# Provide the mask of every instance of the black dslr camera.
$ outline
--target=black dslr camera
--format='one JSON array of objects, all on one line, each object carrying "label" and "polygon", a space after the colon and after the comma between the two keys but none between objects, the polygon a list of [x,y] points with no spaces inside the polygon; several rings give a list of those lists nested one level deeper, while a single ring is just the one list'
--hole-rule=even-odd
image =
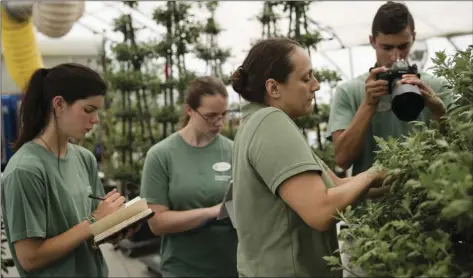
[{"label": "black dslr camera", "polygon": [[376,74],[376,80],[384,80],[388,81],[389,95],[390,93],[392,99],[391,106],[393,112],[400,121],[412,121],[417,119],[417,118],[424,108],[424,100],[418,87],[410,84],[397,84],[398,81],[402,79],[402,75],[407,74],[415,74],[420,78],[416,64],[410,65],[404,60],[397,60],[388,71]]}]

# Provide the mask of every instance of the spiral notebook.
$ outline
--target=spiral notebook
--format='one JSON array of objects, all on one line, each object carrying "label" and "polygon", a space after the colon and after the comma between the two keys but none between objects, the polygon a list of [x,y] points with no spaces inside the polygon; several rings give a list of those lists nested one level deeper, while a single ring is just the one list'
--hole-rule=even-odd
[{"label": "spiral notebook", "polygon": [[94,241],[96,245],[104,243],[112,238],[122,231],[131,227],[139,224],[154,216],[155,212],[150,209],[146,201],[144,198],[137,197],[132,200],[125,203],[125,205],[114,213],[105,217],[90,225],[90,227],[94,236]]}]

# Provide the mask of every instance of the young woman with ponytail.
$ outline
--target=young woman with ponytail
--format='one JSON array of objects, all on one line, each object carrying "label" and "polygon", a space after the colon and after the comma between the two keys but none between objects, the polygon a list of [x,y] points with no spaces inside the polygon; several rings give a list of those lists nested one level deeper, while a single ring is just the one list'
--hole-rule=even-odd
[{"label": "young woman with ponytail", "polygon": [[1,202],[8,242],[17,268],[21,277],[108,277],[108,270],[100,250],[93,246],[90,224],[114,212],[124,203],[125,199],[118,193],[113,191],[106,195],[104,201],[99,202],[88,197],[89,194],[104,196],[104,190],[98,176],[96,161],[93,154],[84,148],[69,143],[70,139],[80,140],[99,122],[98,111],[103,105],[107,86],[103,79],[94,71],[84,66],[69,63],[56,66],[50,69],[38,69],[32,76],[23,99],[20,111],[20,131],[18,140],[14,146],[16,151],[3,173]]}]

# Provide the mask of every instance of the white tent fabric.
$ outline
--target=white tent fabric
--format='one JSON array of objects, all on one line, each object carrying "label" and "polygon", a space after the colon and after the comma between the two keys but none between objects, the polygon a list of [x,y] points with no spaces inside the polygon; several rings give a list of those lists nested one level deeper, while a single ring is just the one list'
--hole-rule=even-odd
[{"label": "white tent fabric", "polygon": [[[367,44],[373,18],[377,9],[386,1],[314,1],[308,13],[308,17],[324,26],[332,29],[345,48]],[[428,38],[473,33],[473,1],[405,1],[415,19],[418,39],[422,40]],[[100,33],[104,32],[110,39],[121,41],[121,36],[113,30],[113,20],[119,16],[121,12],[130,12],[140,27],[149,27],[141,33],[140,39],[158,38],[165,31],[152,20],[152,13],[155,7],[166,5],[164,1],[140,1],[137,10],[129,9],[119,2],[95,1],[87,1],[85,9],[85,13],[76,26],[67,36],[76,36],[90,31]],[[216,13],[216,20],[223,27],[224,31],[221,35],[220,40],[223,46],[231,47],[237,53],[247,50],[250,41],[260,38],[261,26],[256,17],[262,10],[263,1],[221,1]],[[336,39],[319,44],[319,51],[337,49],[343,47]],[[197,9],[193,15],[198,19],[204,19],[208,14]],[[287,31],[287,20],[281,20],[280,29],[283,34]]]},{"label": "white tent fabric", "polygon": [[[313,5],[308,15],[324,25],[330,26],[346,47],[360,46],[368,43],[368,36],[370,35],[372,22],[377,10],[386,1],[322,1]],[[417,36],[418,41],[434,37],[441,37],[462,34],[471,34],[473,31],[473,1],[403,1],[411,12],[415,21]],[[331,49],[341,47],[335,42],[331,42],[321,47],[321,49]]]},{"label": "white tent fabric", "polygon": [[[313,57],[314,67],[337,69],[342,75],[343,79],[350,78],[363,72],[374,64],[374,52],[372,48],[367,46],[369,35],[371,31],[371,23],[376,11],[386,1],[314,1],[307,15],[322,26],[331,28],[342,43],[336,40],[324,41],[318,45],[318,50]],[[158,26],[152,18],[152,14],[155,8],[166,5],[164,1],[140,1],[137,9],[130,9],[120,2],[98,1],[87,1],[84,14],[80,20],[66,36],[60,39],[50,39],[38,33],[40,45],[58,46],[63,44],[65,49],[82,51],[76,39],[91,41],[86,37],[97,36],[102,36],[111,41],[122,41],[122,36],[113,30],[113,21],[123,13],[129,13],[135,21],[135,27],[144,29],[139,30],[138,41],[159,40],[165,32],[163,26]],[[446,49],[453,49],[452,45],[445,39],[440,40],[435,37],[452,36],[451,42],[456,43],[461,49],[473,43],[473,1],[405,1],[414,17],[417,33],[417,46],[427,45],[429,58],[433,55],[435,51]],[[224,30],[219,37],[220,46],[232,49],[232,56],[223,70],[227,72],[234,70],[242,61],[252,42],[261,37],[261,26],[255,17],[262,11],[263,1],[220,1],[216,14],[216,20]],[[201,73],[205,65],[190,54],[186,63],[188,67]],[[204,20],[209,14],[204,10],[196,9],[192,16],[199,20]],[[288,20],[281,20],[279,29],[283,34],[287,32]],[[231,101],[238,101],[238,97],[230,89]],[[471,34],[457,39],[454,35]],[[325,96],[323,101],[328,101],[329,94],[319,94]],[[96,41],[93,45],[99,48],[100,44]],[[66,48],[67,41],[73,41]],[[341,49],[343,45],[351,50]],[[426,43],[421,41],[430,38]],[[41,48],[46,51],[47,46]],[[323,35],[328,38],[330,34]]]}]

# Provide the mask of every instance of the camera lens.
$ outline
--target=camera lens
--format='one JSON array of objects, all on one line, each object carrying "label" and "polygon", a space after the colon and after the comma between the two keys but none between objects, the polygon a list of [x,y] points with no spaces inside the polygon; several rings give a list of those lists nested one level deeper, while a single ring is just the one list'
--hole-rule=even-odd
[{"label": "camera lens", "polygon": [[417,119],[417,118],[424,108],[424,100],[422,96],[418,87],[408,84],[403,84],[394,86],[392,96],[392,110],[395,115],[402,121],[413,121]]}]

